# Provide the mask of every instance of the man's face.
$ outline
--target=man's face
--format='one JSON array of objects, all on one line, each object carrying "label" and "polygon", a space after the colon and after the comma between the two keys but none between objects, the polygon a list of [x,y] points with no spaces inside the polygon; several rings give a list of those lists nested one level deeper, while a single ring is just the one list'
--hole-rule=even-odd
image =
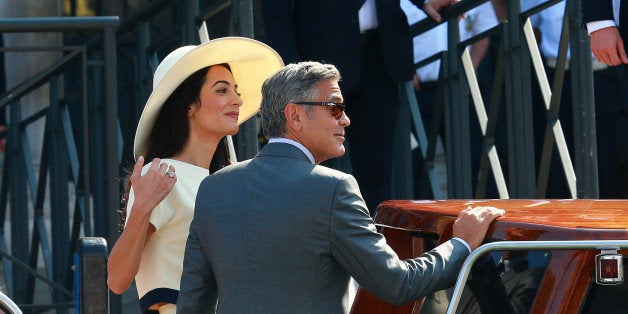
[{"label": "man's face", "polygon": [[[330,106],[313,106],[312,111],[304,122],[303,131],[300,135],[303,144],[310,150],[314,157],[317,164],[330,158],[339,157],[345,153],[345,149],[343,144],[345,140],[345,128],[351,123],[345,112],[337,119],[332,115]],[[312,101],[341,103],[344,101],[337,80],[329,80],[318,84],[319,97]]]}]

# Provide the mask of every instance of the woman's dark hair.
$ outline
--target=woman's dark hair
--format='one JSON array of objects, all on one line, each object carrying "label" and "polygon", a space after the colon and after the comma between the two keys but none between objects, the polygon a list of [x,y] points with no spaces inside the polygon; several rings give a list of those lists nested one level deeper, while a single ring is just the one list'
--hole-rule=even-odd
[{"label": "woman's dark hair", "polygon": [[[201,88],[205,82],[206,76],[211,66],[208,66],[197,71],[191,75],[178,86],[167,99],[164,103],[159,112],[148,137],[146,147],[146,152],[144,159],[146,163],[151,162],[155,158],[170,158],[176,154],[182,149],[189,137],[189,125],[188,110],[191,105],[201,106],[199,100]],[[218,170],[230,164],[227,141],[225,136],[218,144],[210,165],[209,174],[213,173]],[[120,211],[121,216],[119,225],[121,230],[124,228],[126,217],[126,207],[131,186],[130,177],[133,167],[132,165],[130,169],[126,169],[127,174],[122,199],[122,208]],[[226,68],[231,72],[231,67],[227,64],[217,64]]]}]

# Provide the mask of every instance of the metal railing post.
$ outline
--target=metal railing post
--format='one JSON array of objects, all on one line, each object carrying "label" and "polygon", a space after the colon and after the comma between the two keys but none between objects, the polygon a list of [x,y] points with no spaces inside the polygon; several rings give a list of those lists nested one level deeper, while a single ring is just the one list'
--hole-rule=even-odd
[{"label": "metal railing post", "polygon": [[585,29],[581,27],[582,14],[581,9],[581,2],[577,0],[568,0],[566,4],[568,9],[571,55],[571,72],[574,130],[574,158],[575,162],[577,195],[578,198],[599,198],[598,169],[595,114],[595,100],[593,86],[592,58],[589,46],[589,39]]},{"label": "metal railing post", "polygon": [[[257,116],[254,116],[246,122],[241,125],[239,131],[236,136],[238,160],[243,160],[253,157],[258,151],[258,145],[257,134],[259,122]],[[254,38],[252,0],[236,0],[232,2],[232,17],[234,21],[234,35],[246,37],[250,38]]]},{"label": "metal railing post", "polygon": [[509,149],[508,160],[511,198],[532,198],[535,194],[535,182],[534,141],[532,125],[532,108],[530,64],[529,56],[524,49],[526,46],[524,41],[521,37],[522,22],[519,15],[521,6],[519,0],[510,0],[508,4],[508,20],[504,36],[506,59],[506,81],[508,140]]},{"label": "metal railing post", "polygon": [[[9,189],[11,202],[10,211],[11,218],[10,222],[11,228],[11,255],[21,261],[27,263],[28,261],[28,245],[24,245],[24,239],[29,239],[28,230],[28,213],[27,186],[27,179],[22,146],[20,134],[24,131],[20,125],[21,115],[21,108],[19,100],[10,103],[10,116],[8,128],[9,132],[7,141],[8,147],[5,160],[8,164],[9,174],[11,185]],[[19,267],[12,267],[11,273],[11,278],[7,278],[8,282],[7,286],[9,295],[18,303],[22,301],[26,298],[26,272]]]},{"label": "metal railing post", "polygon": [[74,256],[74,270],[75,274],[74,279],[75,309],[75,313],[109,313],[108,290],[106,281],[107,275],[107,243],[105,239],[100,237],[86,237],[80,239],[78,245],[78,251]]},{"label": "metal railing post", "polygon": [[462,75],[460,56],[461,54],[458,45],[460,34],[457,15],[448,20],[448,50],[445,61],[443,64],[446,77],[445,108],[445,135],[447,139],[445,144],[446,150],[448,193],[448,198],[473,198],[472,180],[469,126],[469,108],[468,99]]}]

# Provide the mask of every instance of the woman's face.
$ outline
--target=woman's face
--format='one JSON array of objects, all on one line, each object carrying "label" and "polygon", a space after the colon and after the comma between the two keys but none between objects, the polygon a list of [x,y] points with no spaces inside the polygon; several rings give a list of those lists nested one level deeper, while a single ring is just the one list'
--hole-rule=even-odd
[{"label": "woman's face", "polygon": [[199,102],[190,106],[189,116],[191,127],[191,132],[195,132],[199,137],[216,137],[221,138],[227,135],[232,135],[237,133],[238,129],[238,123],[239,109],[243,102],[237,91],[237,85],[231,72],[223,66],[216,65],[210,67],[206,75],[205,81],[201,89],[199,97]]}]

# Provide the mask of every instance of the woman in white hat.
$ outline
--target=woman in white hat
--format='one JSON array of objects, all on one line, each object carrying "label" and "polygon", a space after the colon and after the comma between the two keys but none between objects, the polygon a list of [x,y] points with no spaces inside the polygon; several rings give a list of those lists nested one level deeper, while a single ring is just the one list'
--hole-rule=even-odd
[{"label": "woman in white hat", "polygon": [[[161,313],[175,313],[186,240],[193,215],[194,204],[199,184],[208,175],[230,163],[225,136],[237,133],[239,124],[255,114],[259,110],[262,82],[284,64],[279,55],[269,47],[252,39],[236,37],[224,37],[196,46],[187,46],[176,49],[163,60],[155,72],[152,92],[142,113],[137,129],[134,144],[135,167],[130,178],[130,188],[126,208],[123,212],[124,229],[111,251],[108,263],[108,286],[116,294],[126,291],[135,277],[142,312],[155,310]],[[153,160],[150,164],[144,165],[144,160]]]}]

